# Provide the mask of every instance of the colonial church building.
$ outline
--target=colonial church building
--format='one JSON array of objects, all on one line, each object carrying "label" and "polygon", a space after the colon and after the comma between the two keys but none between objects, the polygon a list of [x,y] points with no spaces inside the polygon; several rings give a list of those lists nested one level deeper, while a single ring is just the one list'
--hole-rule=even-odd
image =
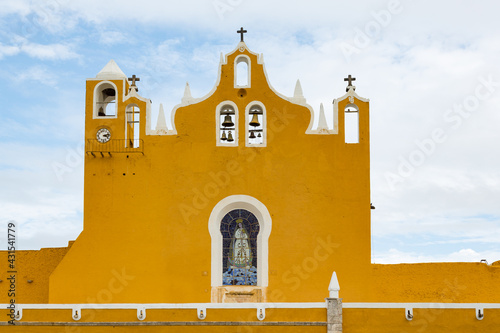
[{"label": "colonial church building", "polygon": [[[16,297],[9,296],[10,280],[6,268],[1,271],[0,300],[3,305],[1,331],[26,332],[384,332],[500,332],[500,263],[439,263],[384,265],[371,263],[370,220],[372,209],[370,194],[370,151],[369,100],[362,97],[363,84],[356,89],[352,76],[346,78],[346,91],[333,92],[333,128],[328,127],[323,107],[318,114],[308,105],[298,81],[293,96],[285,96],[273,88],[267,77],[262,56],[248,49],[240,29],[241,40],[233,51],[221,57],[217,79],[213,89],[202,97],[193,97],[187,84],[182,101],[172,110],[169,125],[161,107],[156,125],[152,128],[151,101],[140,94],[140,78],[125,75],[112,59],[97,75],[86,82],[85,138],[84,227],[78,238],[67,247],[17,252]],[[2,251],[0,261],[7,263],[7,253]]]}]

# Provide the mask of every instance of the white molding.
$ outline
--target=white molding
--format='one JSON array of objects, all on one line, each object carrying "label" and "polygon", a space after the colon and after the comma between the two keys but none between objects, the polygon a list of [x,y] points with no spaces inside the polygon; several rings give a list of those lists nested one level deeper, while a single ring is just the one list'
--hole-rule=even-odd
[{"label": "white molding", "polygon": [[[263,307],[264,308],[326,308],[325,302],[292,302],[288,303],[284,302],[270,303],[262,302],[264,303],[107,303],[85,303],[63,304],[17,304],[15,309],[108,309],[135,309],[139,307],[146,309],[197,309],[201,307],[213,309],[236,308],[250,309]],[[380,303],[370,302],[366,303],[354,302],[342,302],[343,308],[355,308],[360,309],[364,308],[383,309],[415,308],[424,309],[473,309],[477,308],[490,309],[500,309],[500,303]],[[10,304],[0,304],[0,308],[7,308]]]},{"label": "white molding", "polygon": [[[245,111],[245,147],[267,147],[267,113],[265,105],[261,102],[256,100],[251,102],[246,106]],[[262,144],[249,144],[249,133],[250,127],[249,129],[250,116],[249,112],[251,107],[257,105],[261,107],[263,111],[262,118],[262,137],[263,141]]]},{"label": "white molding", "polygon": [[[276,303],[268,302],[257,303],[254,302],[250,303],[106,303],[86,303],[64,304],[17,304],[15,309],[34,310],[52,310],[75,309],[114,309],[118,310],[127,309],[142,309],[146,310],[157,309],[262,309],[271,309],[275,308],[292,309],[301,309],[326,308],[326,302],[289,302],[291,303],[281,302]],[[0,304],[4,309],[10,304]]]},{"label": "white molding", "polygon": [[[212,89],[205,96],[198,98],[192,98],[174,106],[171,113],[171,122],[172,130],[168,131],[167,135],[178,135],[175,123],[175,116],[178,109],[185,106],[199,103],[207,99],[213,95],[219,86],[221,80],[222,66],[228,64],[228,57],[236,52],[242,52],[245,50],[252,55],[257,56],[257,64],[262,65],[263,72],[266,79],[266,82],[271,90],[273,92],[280,98],[293,104],[306,107],[310,111],[311,119],[305,134],[326,134],[324,133],[317,133],[312,130],[314,122],[314,110],[311,105],[306,103],[301,101],[299,102],[292,97],[288,97],[278,92],[271,84],[267,73],[263,54],[260,54],[250,51],[244,42],[240,42],[234,50],[224,55],[220,52],[220,57],[219,68],[218,68],[216,81]],[[329,133],[333,135],[337,133]],[[238,87],[239,88],[246,88],[244,87]],[[249,71],[251,66],[249,65]],[[250,82],[250,76],[249,78],[249,84]]]},{"label": "white molding", "polygon": [[364,309],[397,309],[401,308],[408,309],[406,308],[429,309],[474,309],[478,308],[491,309],[500,309],[500,303],[379,303],[371,302],[367,303],[347,302],[343,302],[342,304],[342,308]]},{"label": "white molding", "polygon": [[[234,70],[233,76],[234,84],[234,88],[238,88],[242,89],[247,88],[251,88],[251,58],[246,55],[242,54],[235,57],[233,70]],[[237,80],[237,72],[238,64],[242,62],[245,62],[247,65],[247,85],[238,85]]]},{"label": "white molding", "polygon": [[[216,122],[216,146],[227,147],[237,147],[239,144],[239,132],[238,128],[239,124],[239,111],[237,106],[233,101],[227,100],[218,104],[215,111]],[[234,141],[231,143],[226,141],[221,143],[220,136],[220,130],[221,126],[220,119],[220,109],[225,105],[230,105],[234,108],[235,112],[235,119],[234,124],[235,124],[233,136]]]},{"label": "white molding", "polygon": [[212,89],[204,96],[200,98],[193,98],[188,101],[185,101],[178,104],[172,109],[171,116],[171,122],[172,130],[168,131],[167,135],[178,135],[175,123],[175,116],[178,109],[185,106],[198,103],[203,101],[207,99],[214,94],[218,87],[221,79],[222,65],[225,65],[227,62],[227,58],[225,61],[221,52],[221,56],[216,81]]},{"label": "white molding", "polygon": [[[350,86],[347,92],[342,96],[333,100],[333,105],[334,109],[333,116],[333,130],[334,134],[338,134],[339,132],[338,115],[339,112],[338,107],[338,103],[346,99],[349,99],[349,104],[355,104],[354,102],[354,98],[355,98],[363,102],[365,102],[369,103],[370,100],[366,98],[360,97],[355,91],[355,86]],[[359,111],[359,106],[358,109]]]},{"label": "white molding", "polygon": [[229,212],[235,209],[244,209],[250,211],[259,220],[260,231],[257,238],[257,287],[268,287],[268,241],[272,227],[272,220],[268,210],[264,204],[255,198],[245,195],[233,195],[223,199],[218,203],[214,207],[209,218],[208,227],[211,238],[211,283],[212,287],[216,287],[223,286],[222,279],[222,235],[220,231],[220,224],[223,217]]},{"label": "white molding", "polygon": [[[269,309],[275,308],[296,309],[326,308],[326,302],[268,302],[256,303],[251,303],[106,303],[85,303],[63,304],[16,304],[16,310],[32,310],[77,309],[178,309],[258,309],[262,308]],[[352,309],[406,309],[406,308],[419,309],[500,309],[500,303],[391,303],[369,302],[365,303],[357,302],[343,302],[341,307]],[[0,308],[7,308],[10,304],[0,304]]]}]

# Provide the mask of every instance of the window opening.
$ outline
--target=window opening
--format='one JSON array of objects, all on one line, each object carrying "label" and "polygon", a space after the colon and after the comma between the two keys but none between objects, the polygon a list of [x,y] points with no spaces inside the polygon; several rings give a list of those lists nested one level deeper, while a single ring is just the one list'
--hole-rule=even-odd
[{"label": "window opening", "polygon": [[250,66],[251,66],[249,58],[246,56],[241,55],[236,58],[235,62],[234,73],[234,81],[235,87],[250,87]]},{"label": "window opening", "polygon": [[258,221],[254,214],[244,209],[235,209],[226,214],[221,221],[220,229],[223,239],[222,256],[223,254],[223,265],[222,269],[223,277],[223,285],[257,285],[257,238],[260,228]]},{"label": "window opening", "polygon": [[248,86],[248,64],[244,61],[242,61],[237,64],[237,86]]},{"label": "window opening", "polygon": [[127,127],[126,134],[127,132],[126,143],[127,148],[138,148],[140,140],[139,141],[140,121],[140,108],[136,105],[131,105],[127,107],[126,115]]},{"label": "window opening", "polygon": [[358,107],[354,104],[348,104],[345,109],[344,125],[345,139],[345,143],[359,143],[359,111]]}]

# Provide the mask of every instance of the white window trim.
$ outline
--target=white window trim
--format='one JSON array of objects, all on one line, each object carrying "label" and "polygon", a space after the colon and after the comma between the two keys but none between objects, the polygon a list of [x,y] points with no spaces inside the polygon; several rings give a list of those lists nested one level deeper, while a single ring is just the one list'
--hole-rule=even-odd
[{"label": "white window trim", "polygon": [[[350,103],[345,106],[344,111],[344,130],[343,128],[344,136],[344,143],[349,144],[347,145],[355,144],[359,144],[361,140],[360,135],[361,135],[360,130],[360,116],[359,107],[354,103]],[[347,142],[346,134],[347,130],[346,125],[347,125],[346,118],[346,110],[349,108],[354,108],[358,118],[357,119],[357,133],[358,137],[357,138],[357,142]]]},{"label": "white window trim", "polygon": [[[215,112],[216,122],[216,146],[234,147],[238,146],[239,139],[238,134],[239,132],[238,127],[239,113],[237,105],[231,101],[225,101],[218,104],[216,108],[216,114]],[[235,129],[233,135],[234,142],[230,143],[226,141],[222,142],[220,139],[220,131],[221,125],[220,118],[220,114],[221,108],[225,105],[230,105],[234,108],[235,112],[235,121],[234,119]]]},{"label": "white window trim", "polygon": [[257,287],[268,287],[268,241],[272,227],[272,221],[268,210],[265,205],[258,200],[250,196],[244,195],[233,195],[223,199],[214,207],[210,216],[208,226],[211,239],[211,286],[216,287],[223,286],[223,276],[222,272],[223,264],[222,247],[223,239],[220,230],[220,224],[224,216],[231,211],[235,209],[244,209],[252,213],[258,219],[260,230],[257,239]]},{"label": "white window trim", "polygon": [[[267,145],[267,119],[266,115],[267,115],[266,109],[263,103],[259,101],[252,101],[252,102],[248,104],[245,110],[245,145],[248,147],[266,147]],[[253,107],[254,106],[257,105],[261,107],[263,111],[262,118],[262,129],[263,129],[262,133],[263,143],[261,144],[251,144],[249,141],[249,133],[250,127],[249,123],[251,119],[250,116],[249,112],[252,106]]]},{"label": "white window trim", "polygon": [[[234,65],[234,87],[237,88],[250,88],[251,86],[251,62],[250,58],[246,55],[239,55],[235,58]],[[239,63],[240,63],[244,61],[247,65],[247,85],[238,85],[237,82],[237,68]]]},{"label": "white window trim", "polygon": [[[128,130],[127,126],[128,122],[128,114],[127,112],[131,109],[136,108],[140,111],[139,112],[141,111],[139,106],[135,103],[129,103],[125,108],[125,131],[124,129],[125,137],[125,143],[126,147],[128,145],[128,141],[129,139],[127,135],[128,134]],[[137,124],[139,128],[138,130],[139,132],[139,140],[141,139],[140,130],[141,123],[139,119],[139,124]],[[132,140],[134,143],[135,145],[135,136]],[[133,119],[134,119],[135,114],[132,115]],[[134,133],[135,131],[135,123],[134,125]]]},{"label": "white window trim", "polygon": [[[118,91],[117,87],[113,82],[109,81],[102,81],[95,86],[93,96],[93,119],[114,119],[118,117]],[[113,116],[98,116],[98,110],[97,105],[98,93],[99,87],[104,84],[111,84],[115,90],[115,115]]]}]

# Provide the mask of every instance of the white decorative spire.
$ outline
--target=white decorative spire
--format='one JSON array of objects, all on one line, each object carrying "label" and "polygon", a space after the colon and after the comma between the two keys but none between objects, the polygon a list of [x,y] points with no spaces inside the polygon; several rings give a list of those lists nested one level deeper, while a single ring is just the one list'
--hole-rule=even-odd
[{"label": "white decorative spire", "polygon": [[317,131],[322,132],[328,131],[328,126],[326,120],[323,103],[321,103],[320,106],[320,111],[318,125]]},{"label": "white decorative spire", "polygon": [[166,124],[166,122],[163,105],[161,104],[160,104],[158,117],[157,120],[156,131],[159,132],[166,134],[168,130],[168,128]]},{"label": "white decorative spire", "polygon": [[185,91],[184,90],[184,95],[181,100],[182,104],[187,105],[185,104],[189,104],[193,102],[193,96],[192,98],[190,87],[188,82],[186,82]]},{"label": "white decorative spire", "polygon": [[306,103],[306,99],[304,98],[302,89],[301,85],[300,80],[297,80],[294,92],[294,97],[293,95],[292,101],[299,104],[304,104]]},{"label": "white decorative spire", "polygon": [[329,292],[329,298],[339,298],[339,294],[340,288],[336,273],[337,272],[333,272],[330,283],[328,288]]},{"label": "white decorative spire", "polygon": [[97,74],[96,78],[103,79],[127,79],[127,77],[119,67],[113,59],[106,64],[106,66]]}]

